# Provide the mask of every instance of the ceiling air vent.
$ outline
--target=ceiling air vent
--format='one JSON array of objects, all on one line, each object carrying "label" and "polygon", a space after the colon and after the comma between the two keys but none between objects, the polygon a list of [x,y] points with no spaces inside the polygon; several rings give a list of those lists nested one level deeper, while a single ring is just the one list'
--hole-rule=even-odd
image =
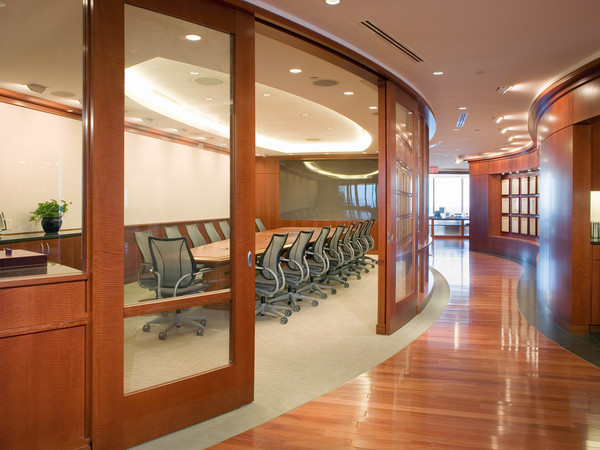
[{"label": "ceiling air vent", "polygon": [[409,48],[397,40],[388,33],[383,30],[371,22],[367,20],[360,23],[381,37],[400,50],[416,62],[422,62],[425,61]]},{"label": "ceiling air vent", "polygon": [[456,122],[456,127],[463,127],[468,113],[460,113],[458,119],[457,124]]}]

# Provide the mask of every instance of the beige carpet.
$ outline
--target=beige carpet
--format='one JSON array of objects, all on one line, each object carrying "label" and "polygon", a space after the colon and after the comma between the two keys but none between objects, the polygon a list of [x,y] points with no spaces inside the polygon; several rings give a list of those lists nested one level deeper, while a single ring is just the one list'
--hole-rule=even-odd
[{"label": "beige carpet", "polygon": [[292,315],[288,324],[282,326],[277,319],[267,317],[257,318],[256,329],[256,366],[255,401],[251,404],[209,420],[136,447],[142,449],[202,449],[240,433],[322,395],[369,370],[393,355],[420,335],[438,318],[448,302],[448,286],[444,278],[433,270],[435,285],[433,298],[425,310],[392,336],[383,336],[375,334],[377,306],[377,272],[376,268],[359,280],[352,280],[349,289],[339,288],[337,295],[331,295],[314,308],[304,302],[301,311]]}]

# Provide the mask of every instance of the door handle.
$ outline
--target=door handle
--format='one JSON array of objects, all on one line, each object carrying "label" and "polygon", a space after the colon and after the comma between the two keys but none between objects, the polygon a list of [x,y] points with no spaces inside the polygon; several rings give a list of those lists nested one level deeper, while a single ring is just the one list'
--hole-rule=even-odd
[{"label": "door handle", "polygon": [[252,266],[252,253],[250,250],[247,255],[247,260],[248,268],[251,268]]}]

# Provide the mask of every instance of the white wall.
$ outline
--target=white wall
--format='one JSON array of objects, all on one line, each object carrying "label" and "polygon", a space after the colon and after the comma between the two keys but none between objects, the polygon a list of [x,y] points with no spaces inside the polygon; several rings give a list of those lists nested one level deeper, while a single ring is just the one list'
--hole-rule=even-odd
[{"label": "white wall", "polygon": [[63,228],[80,228],[82,215],[82,126],[80,121],[16,106],[0,103],[0,211],[4,212],[5,218],[13,221],[11,232],[42,231],[41,225],[29,222],[30,212],[37,207],[37,203],[54,198],[72,202],[67,213],[63,219]]},{"label": "white wall", "polygon": [[[73,202],[63,220],[63,228],[82,228],[82,126],[80,121],[16,106],[0,103],[0,209],[13,224],[8,233],[41,231],[41,226],[29,221],[30,213],[39,202],[54,198]],[[230,217],[229,191],[230,156],[125,132],[125,225]]]},{"label": "white wall", "polygon": [[220,154],[131,133],[125,133],[125,225],[163,222],[188,221],[215,218],[225,218],[230,216],[229,188],[230,160],[229,155]]}]

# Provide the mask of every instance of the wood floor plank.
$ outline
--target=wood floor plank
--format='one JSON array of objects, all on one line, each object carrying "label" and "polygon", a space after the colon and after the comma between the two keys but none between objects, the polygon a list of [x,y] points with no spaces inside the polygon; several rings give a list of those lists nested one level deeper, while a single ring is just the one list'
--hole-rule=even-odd
[{"label": "wood floor plank", "polygon": [[440,319],[417,340],[385,362],[335,390],[277,418],[212,447],[216,449],[263,448],[343,449],[350,448],[446,448],[450,449],[497,448],[580,449],[598,446],[600,439],[600,370],[563,349],[539,333],[520,315],[516,302],[516,289],[523,270],[514,262],[479,253],[469,253],[468,245],[450,240],[434,241],[431,264],[445,276],[450,286],[450,301]]}]

